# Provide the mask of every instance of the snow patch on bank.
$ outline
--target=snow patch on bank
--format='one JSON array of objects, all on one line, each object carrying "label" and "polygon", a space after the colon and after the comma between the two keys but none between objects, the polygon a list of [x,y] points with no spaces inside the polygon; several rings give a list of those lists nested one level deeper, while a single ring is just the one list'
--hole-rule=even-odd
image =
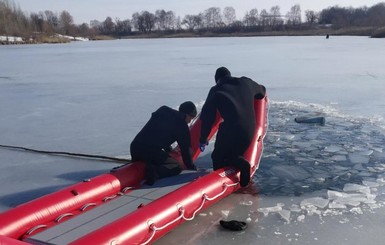
[{"label": "snow patch on bank", "polygon": [[21,37],[11,36],[0,36],[0,42],[4,42],[17,43],[22,43],[24,42],[22,38]]}]

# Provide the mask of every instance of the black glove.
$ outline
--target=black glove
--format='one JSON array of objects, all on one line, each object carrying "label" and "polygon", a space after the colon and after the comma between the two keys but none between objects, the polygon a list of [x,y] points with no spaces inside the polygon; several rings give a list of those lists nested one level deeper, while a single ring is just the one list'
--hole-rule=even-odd
[{"label": "black glove", "polygon": [[200,138],[199,143],[199,147],[202,153],[203,151],[204,153],[205,147],[209,144],[207,140],[207,139]]}]

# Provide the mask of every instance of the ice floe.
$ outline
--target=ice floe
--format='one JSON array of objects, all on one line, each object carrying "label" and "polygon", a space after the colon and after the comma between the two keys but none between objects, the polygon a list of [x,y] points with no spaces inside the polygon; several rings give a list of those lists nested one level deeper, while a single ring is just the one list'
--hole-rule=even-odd
[{"label": "ice floe", "polygon": [[[292,103],[271,102],[269,116],[269,129],[265,141],[265,147],[259,170],[255,174],[254,180],[260,191],[259,195],[276,196],[293,196],[292,203],[282,203],[258,208],[258,212],[267,218],[272,213],[286,223],[295,222],[302,222],[310,215],[328,216],[345,215],[360,215],[366,212],[370,212],[385,205],[385,157],[384,147],[385,137],[383,129],[372,124],[370,120],[362,118],[358,119],[343,115],[328,107],[314,106]],[[294,117],[311,114],[327,118],[324,126],[319,125],[299,124],[294,122]],[[339,222],[345,223],[350,221],[343,216]]]}]

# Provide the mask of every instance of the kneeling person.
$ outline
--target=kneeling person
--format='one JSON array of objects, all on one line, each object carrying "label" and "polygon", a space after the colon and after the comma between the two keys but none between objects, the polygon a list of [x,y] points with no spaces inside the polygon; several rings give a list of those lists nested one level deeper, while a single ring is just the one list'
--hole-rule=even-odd
[{"label": "kneeling person", "polygon": [[152,185],[158,179],[178,175],[182,170],[177,160],[173,158],[169,155],[172,143],[177,142],[179,146],[184,164],[189,169],[195,169],[192,158],[191,139],[190,133],[188,125],[197,114],[196,108],[193,102],[188,101],[181,104],[178,111],[166,106],[162,106],[154,112],[152,114],[150,119],[139,133],[135,137],[130,146],[131,155],[133,161],[137,161],[141,160],[145,161],[146,167],[146,171],[145,176],[147,184]]}]

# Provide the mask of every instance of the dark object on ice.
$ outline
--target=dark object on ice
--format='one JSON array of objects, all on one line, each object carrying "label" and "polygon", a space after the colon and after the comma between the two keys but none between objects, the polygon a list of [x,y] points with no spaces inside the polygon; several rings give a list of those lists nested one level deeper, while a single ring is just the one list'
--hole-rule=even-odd
[{"label": "dark object on ice", "polygon": [[295,117],[295,122],[300,123],[301,123],[318,124],[322,126],[326,125],[325,124],[325,118],[323,117],[297,117],[296,119]]},{"label": "dark object on ice", "polygon": [[326,37],[326,39],[329,39],[329,34],[327,34]]},{"label": "dark object on ice", "polygon": [[226,221],[220,220],[220,224],[223,228],[234,231],[241,231],[246,229],[247,227],[247,223],[240,221],[233,220],[229,221]]}]

